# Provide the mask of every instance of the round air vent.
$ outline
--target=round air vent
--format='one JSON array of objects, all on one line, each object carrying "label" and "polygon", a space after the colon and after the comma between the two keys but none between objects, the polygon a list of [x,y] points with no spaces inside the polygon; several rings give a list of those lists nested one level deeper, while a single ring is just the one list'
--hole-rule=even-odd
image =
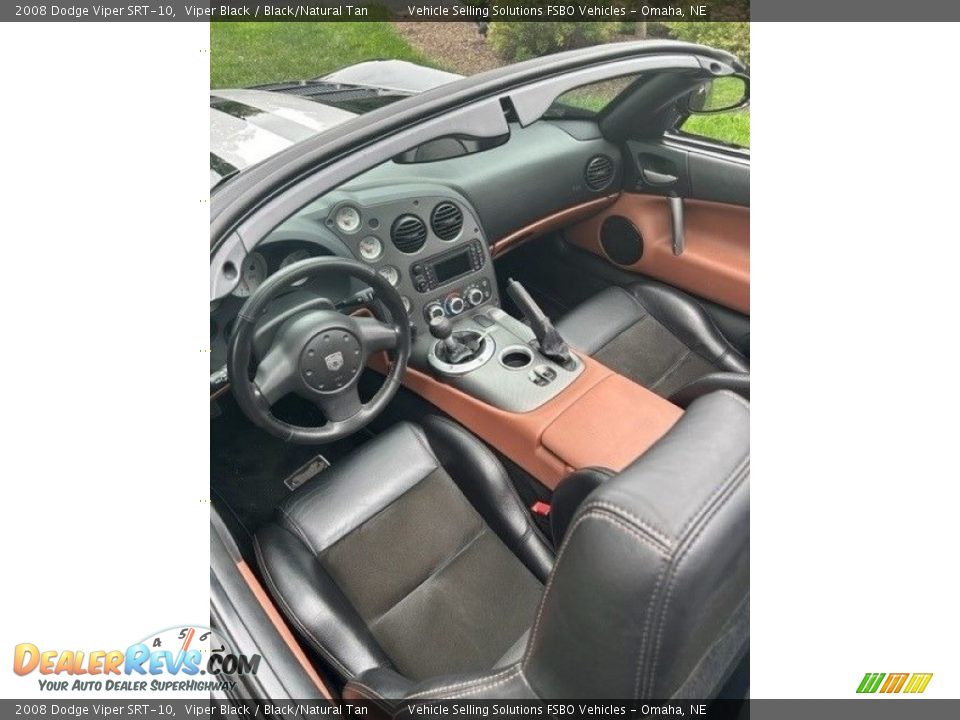
[{"label": "round air vent", "polygon": [[585,180],[588,187],[595,191],[602,190],[609,186],[612,181],[614,174],[614,165],[613,161],[610,157],[603,155],[597,155],[590,159],[585,168]]},{"label": "round air vent", "polygon": [[424,223],[419,217],[409,214],[405,214],[398,217],[394,222],[391,228],[391,240],[397,249],[405,253],[414,253],[424,246],[427,236],[427,229]]},{"label": "round air vent", "polygon": [[619,265],[628,266],[635,264],[642,258],[643,250],[643,241],[642,236],[635,226],[627,218],[620,216],[611,216],[603,222],[600,232],[600,241],[604,252],[611,260]]},{"label": "round air vent", "polygon": [[441,239],[445,241],[451,241],[459,235],[463,225],[463,213],[453,202],[442,202],[434,208],[430,220],[432,231]]}]

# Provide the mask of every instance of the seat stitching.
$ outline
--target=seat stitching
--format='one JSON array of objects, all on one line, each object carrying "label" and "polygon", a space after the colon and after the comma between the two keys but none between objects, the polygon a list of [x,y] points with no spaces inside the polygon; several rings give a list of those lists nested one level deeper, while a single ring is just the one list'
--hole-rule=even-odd
[{"label": "seat stitching", "polygon": [[503,685],[511,680],[519,674],[522,674],[522,669],[518,664],[508,669],[507,674],[501,674],[464,683],[457,686],[452,686],[438,690],[430,690],[419,697],[425,697],[432,696],[432,699],[441,699],[442,695],[438,697],[437,693],[442,693],[453,689],[462,688],[470,688],[469,692],[457,692],[455,696],[459,698],[468,696]]},{"label": "seat stitching", "polygon": [[371,700],[386,699],[383,695],[378,693],[368,686],[356,680],[351,680],[349,683],[350,688],[359,694]]},{"label": "seat stitching", "polygon": [[428,440],[425,436],[423,429],[419,426],[413,426],[414,431],[414,435],[420,445],[433,459],[437,466],[442,468],[442,464],[430,445]]},{"label": "seat stitching", "polygon": [[523,678],[521,667],[517,667],[514,673],[498,681],[476,687],[471,689],[467,692],[458,693],[458,697],[465,697],[475,695],[485,690],[489,690],[499,686],[501,686],[509,682],[518,675]]},{"label": "seat stitching", "polygon": [[660,590],[670,564],[669,562],[664,562],[662,565],[647,605],[643,629],[637,655],[637,665],[635,674],[634,693],[634,699],[640,699],[639,688],[641,669],[643,666],[643,659],[646,653],[647,643],[652,624],[656,602],[660,596]]},{"label": "seat stitching", "polygon": [[469,541],[452,555],[445,560],[407,593],[396,601],[393,605],[373,620],[367,624],[371,628],[382,621],[385,617],[425,584],[448,568],[462,555],[479,539],[483,536],[487,528],[484,524],[478,533],[472,537]]},{"label": "seat stitching", "polygon": [[625,333],[637,327],[651,317],[650,313],[646,313],[638,319],[615,334],[601,346],[594,351],[591,356],[595,355],[606,349],[611,344]]},{"label": "seat stitching", "polygon": [[312,641],[316,649],[330,662],[340,669],[346,679],[350,679],[355,675],[319,641],[312,631],[307,628],[297,615],[290,607],[278,589],[264,559],[258,537],[254,537],[254,548],[257,559],[266,581],[275,598],[281,605],[287,616],[308,639]]},{"label": "seat stitching", "polygon": [[[663,608],[660,614],[657,633],[653,653],[647,674],[649,678],[646,689],[647,695],[651,692],[655,682],[657,667],[663,632],[679,574],[679,568],[683,561],[707,526],[708,522],[702,522],[690,539],[690,543],[685,543],[681,553],[672,564],[671,575]],[[748,474],[746,464],[741,464],[736,475],[731,476],[724,483],[725,495],[710,513],[705,513],[704,517],[708,516],[713,517],[720,511],[734,494]]]},{"label": "seat stitching", "polygon": [[576,531],[582,523],[591,518],[597,518],[613,524],[655,550],[660,558],[665,560],[668,556],[660,546],[631,526],[625,523],[619,518],[601,510],[590,510],[581,513],[577,520],[566,536],[559,553],[543,597],[541,601],[522,665],[524,669],[532,655],[538,634],[543,612],[547,603],[563,555]]},{"label": "seat stitching", "polygon": [[749,403],[741,396],[731,391],[731,390],[724,389],[719,391],[725,395],[730,397],[737,401],[741,406],[748,410],[750,409]]},{"label": "seat stitching", "polygon": [[682,363],[691,355],[693,351],[688,346],[681,344],[685,349],[685,352],[681,354],[677,360],[664,371],[658,379],[651,384],[649,389],[654,389],[668,377],[677,370]]},{"label": "seat stitching", "polygon": [[743,467],[749,463],[749,450],[724,480],[705,500],[690,517],[681,529],[677,536],[678,542],[683,540],[687,529],[695,522],[706,507],[712,502],[715,497],[723,492],[726,485],[740,472]]},{"label": "seat stitching", "polygon": [[[379,518],[396,504],[416,489],[434,473],[438,470],[444,470],[439,466],[434,468],[424,476],[411,485],[385,505],[379,508],[370,515],[362,520],[348,531],[325,547],[317,555],[318,560],[327,556],[331,551],[358,531],[365,527]],[[449,477],[445,470],[444,474]]]},{"label": "seat stitching", "polygon": [[665,546],[663,550],[669,550],[671,539],[665,532],[641,519],[624,508],[607,501],[598,500],[589,502],[584,508],[583,513],[593,508],[602,508],[615,511],[622,513],[625,517],[638,525],[642,529],[652,535],[654,539],[658,540]]},{"label": "seat stitching", "polygon": [[449,685],[438,688],[427,690],[414,697],[426,697],[446,692],[457,689],[469,687],[478,683],[494,680],[504,676],[509,673],[514,673],[518,667],[514,665],[492,676]]},{"label": "seat stitching", "polygon": [[290,515],[285,507],[280,506],[280,512],[300,538],[307,546],[311,551],[315,558],[317,557],[318,553],[300,525]]}]

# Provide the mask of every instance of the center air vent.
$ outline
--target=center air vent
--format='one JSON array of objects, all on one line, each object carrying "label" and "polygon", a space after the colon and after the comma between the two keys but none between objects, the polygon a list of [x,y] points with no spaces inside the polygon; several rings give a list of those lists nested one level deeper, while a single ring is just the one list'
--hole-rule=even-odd
[{"label": "center air vent", "polygon": [[586,183],[590,189],[597,191],[602,190],[609,186],[613,178],[614,172],[614,165],[612,159],[604,155],[597,155],[590,159],[586,166],[585,173],[585,177]]},{"label": "center air vent", "polygon": [[427,230],[423,221],[415,215],[407,214],[398,217],[394,222],[391,229],[391,240],[397,249],[405,253],[414,253],[424,246],[427,235]]},{"label": "center air vent", "polygon": [[463,215],[460,209],[452,202],[442,202],[434,208],[430,219],[432,231],[441,239],[447,241],[452,240],[458,236],[463,226]]}]

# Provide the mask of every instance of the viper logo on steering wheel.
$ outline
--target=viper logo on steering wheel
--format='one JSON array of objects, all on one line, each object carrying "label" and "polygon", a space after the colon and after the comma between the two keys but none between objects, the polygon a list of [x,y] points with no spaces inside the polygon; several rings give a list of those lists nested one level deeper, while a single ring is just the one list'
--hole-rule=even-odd
[{"label": "viper logo on steering wheel", "polygon": [[324,357],[324,361],[328,370],[333,371],[337,371],[343,366],[344,360],[342,352],[337,351]]}]

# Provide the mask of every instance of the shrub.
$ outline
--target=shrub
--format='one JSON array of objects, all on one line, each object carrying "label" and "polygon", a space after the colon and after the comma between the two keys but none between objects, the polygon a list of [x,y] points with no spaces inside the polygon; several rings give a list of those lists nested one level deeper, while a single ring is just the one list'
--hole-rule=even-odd
[{"label": "shrub", "polygon": [[618,30],[620,23],[610,22],[534,22],[496,21],[490,23],[487,37],[492,48],[497,55],[508,61],[518,61],[566,50],[574,49],[608,42]]},{"label": "shrub", "polygon": [[672,34],[676,39],[710,46],[725,50],[734,54],[744,63],[750,65],[750,22],[669,22],[663,24],[669,27]]}]

